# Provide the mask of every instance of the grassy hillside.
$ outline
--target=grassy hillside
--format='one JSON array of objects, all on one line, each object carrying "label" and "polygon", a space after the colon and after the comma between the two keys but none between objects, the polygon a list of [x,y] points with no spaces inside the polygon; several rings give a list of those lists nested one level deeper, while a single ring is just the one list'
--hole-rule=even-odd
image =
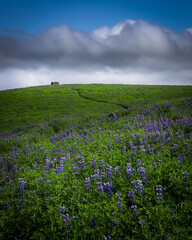
[{"label": "grassy hillside", "polygon": [[23,127],[34,123],[38,123],[46,121],[50,121],[58,117],[63,117],[78,114],[98,114],[107,113],[139,104],[144,105],[151,103],[162,103],[168,100],[174,101],[182,98],[186,98],[192,96],[192,86],[145,86],[123,85],[109,85],[93,84],[91,85],[71,85],[49,86],[32,87],[28,88],[3,91],[0,92],[0,132],[7,131],[17,127]]},{"label": "grassy hillside", "polygon": [[[192,239],[192,210],[191,206],[192,192],[192,102],[190,98],[183,100],[177,100],[190,94],[191,88],[172,88],[172,95],[169,87],[158,88],[148,87],[151,91],[149,98],[146,93],[148,88],[143,88],[143,96],[133,100],[140,87],[130,86],[107,86],[104,91],[102,86],[88,86],[77,86],[44,87],[1,92],[7,96],[7,114],[8,120],[18,112],[16,106],[22,108],[20,119],[27,118],[26,124],[35,121],[42,120],[48,116],[49,121],[14,131],[0,134],[0,240],[35,240],[39,239],[46,240],[74,239],[81,240],[158,240],[162,239],[173,240],[181,240]],[[121,109],[116,113],[116,118],[108,118],[105,114],[96,115],[75,115],[50,121],[60,113],[67,114],[94,112],[106,112],[117,108]],[[126,94],[120,94],[121,87],[131,95],[133,105],[126,109],[116,104],[129,104],[128,97],[124,103]],[[137,104],[144,97],[155,101],[159,104]],[[160,104],[166,98],[173,97],[174,101],[170,101],[165,104]],[[103,102],[96,103],[98,100],[105,101],[115,101],[114,105]],[[19,123],[13,118],[13,125]],[[15,104],[13,99],[18,100]],[[4,124],[7,126],[6,118]]]}]

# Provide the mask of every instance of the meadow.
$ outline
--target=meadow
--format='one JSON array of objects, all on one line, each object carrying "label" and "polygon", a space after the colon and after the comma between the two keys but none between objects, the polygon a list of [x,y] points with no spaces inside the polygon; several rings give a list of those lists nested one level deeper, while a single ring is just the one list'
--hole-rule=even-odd
[{"label": "meadow", "polygon": [[[192,163],[192,86],[147,86],[113,85],[62,85],[60,86],[47,86],[1,91],[0,96],[1,103],[0,108],[0,218],[0,239],[93,239],[97,240],[122,239],[134,240],[141,239],[146,240],[155,239],[181,240],[192,239]],[[114,112],[115,117],[108,117],[109,112]]]}]

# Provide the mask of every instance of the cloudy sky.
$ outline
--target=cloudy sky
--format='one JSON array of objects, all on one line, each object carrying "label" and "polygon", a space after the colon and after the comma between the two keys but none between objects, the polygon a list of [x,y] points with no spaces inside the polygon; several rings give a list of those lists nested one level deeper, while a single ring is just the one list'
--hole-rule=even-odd
[{"label": "cloudy sky", "polygon": [[137,84],[192,85],[192,0],[99,0],[95,1],[67,0],[0,0],[0,90],[41,85],[49,85],[51,81],[58,81],[62,84],[79,83]]}]

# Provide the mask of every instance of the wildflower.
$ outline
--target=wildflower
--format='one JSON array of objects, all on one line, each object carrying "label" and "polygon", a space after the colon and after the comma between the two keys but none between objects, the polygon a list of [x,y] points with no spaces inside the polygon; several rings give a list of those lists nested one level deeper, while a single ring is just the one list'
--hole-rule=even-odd
[{"label": "wildflower", "polygon": [[81,169],[84,169],[85,167],[84,158],[83,155],[80,159],[80,165]]},{"label": "wildflower", "polygon": [[19,187],[20,195],[24,195],[24,183],[23,178],[19,178]]},{"label": "wildflower", "polygon": [[104,193],[103,186],[102,187],[102,182],[97,182],[97,188],[100,193]]},{"label": "wildflower", "polygon": [[114,220],[116,221],[112,221],[114,222],[114,228],[117,228],[118,221]]},{"label": "wildflower", "polygon": [[46,184],[50,184],[51,183],[49,179],[46,183]]},{"label": "wildflower", "polygon": [[156,185],[156,195],[158,199],[162,201],[163,199],[163,195],[162,186],[160,185]]},{"label": "wildflower", "polygon": [[39,181],[43,181],[43,178],[39,178]]},{"label": "wildflower", "polygon": [[131,210],[132,214],[136,215],[138,213],[137,208],[136,204],[135,206],[134,204],[132,207],[131,205]]},{"label": "wildflower", "polygon": [[97,166],[96,157],[94,157],[93,156],[92,161],[91,163],[93,168],[96,168]]},{"label": "wildflower", "polygon": [[[85,178],[85,184],[86,186],[90,186],[91,182],[90,178]],[[86,189],[87,189],[87,188],[86,187]]]},{"label": "wildflower", "polygon": [[105,145],[105,150],[103,151],[107,152],[108,151],[108,147],[106,146]]},{"label": "wildflower", "polygon": [[114,168],[115,175],[116,173],[117,175],[120,171],[120,168],[118,166]]},{"label": "wildflower", "polygon": [[183,160],[184,158],[182,153],[178,158],[178,162],[181,163]]},{"label": "wildflower", "polygon": [[128,196],[130,201],[134,201],[134,197],[135,191],[133,190],[128,191],[129,195]]},{"label": "wildflower", "polygon": [[135,169],[132,168],[130,163],[127,163],[126,171],[126,175],[127,179],[130,179],[132,175],[135,170]]},{"label": "wildflower", "polygon": [[138,194],[143,193],[143,188],[142,190],[143,185],[141,180],[135,180],[137,181],[132,181],[131,183],[133,188],[136,189],[137,193],[140,193]]},{"label": "wildflower", "polygon": [[124,144],[123,148],[123,152],[126,152],[126,146]]},{"label": "wildflower", "polygon": [[105,169],[105,160],[101,160],[100,163],[100,169],[103,170]]},{"label": "wildflower", "polygon": [[117,205],[120,209],[120,212],[123,208],[122,205],[124,204],[122,202],[118,202]]},{"label": "wildflower", "polygon": [[111,193],[113,189],[113,186],[111,182],[106,182],[108,183],[104,183],[104,191],[108,193]]},{"label": "wildflower", "polygon": [[107,166],[107,174],[110,178],[112,175],[112,166],[108,165]]},{"label": "wildflower", "polygon": [[64,213],[64,212],[66,208],[65,206],[62,207],[61,205],[59,208],[60,212]]},{"label": "wildflower", "polygon": [[187,171],[183,172],[182,174],[184,178],[184,183],[186,186],[187,182],[188,175]]}]

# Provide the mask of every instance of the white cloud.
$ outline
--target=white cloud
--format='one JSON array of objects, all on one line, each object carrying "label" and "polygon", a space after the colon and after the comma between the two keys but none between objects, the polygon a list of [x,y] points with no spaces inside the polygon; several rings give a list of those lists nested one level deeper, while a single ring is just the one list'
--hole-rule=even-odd
[{"label": "white cloud", "polygon": [[192,85],[192,29],[185,29],[181,34],[177,34],[170,29],[164,27],[151,24],[143,21],[125,20],[110,28],[105,26],[96,30],[89,34],[79,30],[73,29],[65,25],[51,27],[35,35],[30,35],[21,31],[7,30],[0,37],[0,89],[49,84],[52,81],[58,80],[62,83],[109,83],[154,84],[188,84]]}]

